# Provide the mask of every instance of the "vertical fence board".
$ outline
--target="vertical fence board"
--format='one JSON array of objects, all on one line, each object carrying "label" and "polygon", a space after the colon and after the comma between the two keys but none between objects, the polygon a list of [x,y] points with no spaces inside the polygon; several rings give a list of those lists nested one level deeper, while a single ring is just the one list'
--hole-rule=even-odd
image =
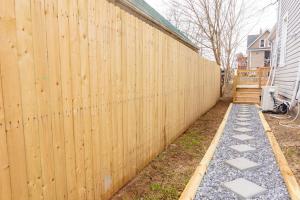
[{"label": "vertical fence board", "polygon": [[[4,165],[1,171],[1,180],[8,178],[7,169],[8,167],[10,171],[10,183],[6,179],[7,183],[11,186],[11,195],[9,193],[1,195],[13,199],[28,199],[27,179],[25,145],[23,127],[22,110],[21,87],[18,65],[17,36],[16,18],[14,1],[6,1],[1,3],[0,24],[0,39],[1,43],[0,52],[0,68],[3,103],[2,117],[4,114],[5,134],[1,134],[3,140],[7,140],[3,142],[4,146],[4,152],[2,153]],[[6,144],[7,146],[8,160],[9,164],[5,166],[7,161],[6,148]],[[8,191],[10,186],[4,186],[4,190]]]},{"label": "vertical fence board", "polygon": [[33,50],[32,25],[30,5],[30,1],[22,0],[16,0],[15,3],[16,8],[18,52],[19,58],[18,57],[21,86],[22,109],[23,113],[23,122],[25,141],[26,162],[27,168],[28,180],[27,178],[28,190],[30,199],[40,199],[41,196],[43,196],[42,185],[43,185],[41,177],[42,177],[39,132],[38,122],[37,115],[37,110],[36,106],[37,104],[35,82],[35,78],[33,56]]},{"label": "vertical fence board", "polygon": [[86,177],[85,152],[85,144],[83,116],[82,85],[81,60],[80,51],[80,47],[79,22],[79,10],[78,1],[70,1],[69,10],[70,13],[69,18],[70,40],[70,59],[72,79],[72,85],[73,95],[72,99],[73,111],[73,118],[74,134],[75,144],[76,166],[76,170],[78,189],[79,198],[83,200],[87,198]]}]

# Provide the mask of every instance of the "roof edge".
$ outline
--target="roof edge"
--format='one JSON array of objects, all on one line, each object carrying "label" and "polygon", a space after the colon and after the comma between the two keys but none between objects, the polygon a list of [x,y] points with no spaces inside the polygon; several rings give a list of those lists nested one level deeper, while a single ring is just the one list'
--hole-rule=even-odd
[{"label": "roof edge", "polygon": [[247,49],[251,49],[249,48],[260,38],[267,32],[271,32],[269,31],[271,30],[267,29],[265,31],[256,38],[256,41],[255,39],[253,43],[252,41],[252,45],[251,43],[247,48]]},{"label": "roof edge", "polygon": [[167,27],[162,24],[158,21],[156,20],[152,17],[135,6],[134,5],[133,3],[127,0],[116,0],[116,2],[117,2],[133,11],[134,12],[140,15],[153,23],[165,31],[166,31],[173,36],[178,40],[183,43],[190,48],[198,52],[200,48],[191,42],[188,41],[182,37],[182,36],[175,32],[171,30]]}]

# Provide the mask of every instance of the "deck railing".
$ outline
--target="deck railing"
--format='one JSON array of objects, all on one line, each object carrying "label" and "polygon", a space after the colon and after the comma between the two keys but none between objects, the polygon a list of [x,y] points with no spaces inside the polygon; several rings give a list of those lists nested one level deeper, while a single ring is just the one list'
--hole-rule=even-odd
[{"label": "deck railing", "polygon": [[260,67],[254,70],[249,70],[239,69],[238,68],[237,73],[234,77],[233,86],[233,96],[234,100],[236,96],[236,91],[239,86],[241,86],[244,88],[248,88],[246,87],[252,88],[256,88],[260,89],[267,84],[270,71],[270,68],[268,67]]}]

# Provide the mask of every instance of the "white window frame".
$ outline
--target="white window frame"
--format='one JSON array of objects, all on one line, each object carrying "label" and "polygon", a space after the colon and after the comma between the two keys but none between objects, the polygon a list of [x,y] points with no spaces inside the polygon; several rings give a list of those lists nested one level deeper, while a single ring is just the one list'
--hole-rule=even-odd
[{"label": "white window frame", "polygon": [[286,13],[283,18],[281,28],[281,35],[280,40],[281,38],[280,45],[280,62],[279,64],[280,66],[284,66],[286,63],[286,58],[287,44],[288,28],[288,13]]},{"label": "white window frame", "polygon": [[[265,39],[262,39],[260,40],[259,45],[260,48],[265,48]],[[264,44],[262,45],[262,44]],[[263,42],[263,43],[262,43]]]}]

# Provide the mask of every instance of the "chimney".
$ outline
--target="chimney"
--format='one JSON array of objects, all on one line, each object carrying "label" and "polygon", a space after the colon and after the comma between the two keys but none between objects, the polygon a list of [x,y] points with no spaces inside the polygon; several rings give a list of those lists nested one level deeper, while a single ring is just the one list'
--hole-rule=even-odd
[{"label": "chimney", "polygon": [[263,33],[262,28],[260,28],[260,35]]}]

